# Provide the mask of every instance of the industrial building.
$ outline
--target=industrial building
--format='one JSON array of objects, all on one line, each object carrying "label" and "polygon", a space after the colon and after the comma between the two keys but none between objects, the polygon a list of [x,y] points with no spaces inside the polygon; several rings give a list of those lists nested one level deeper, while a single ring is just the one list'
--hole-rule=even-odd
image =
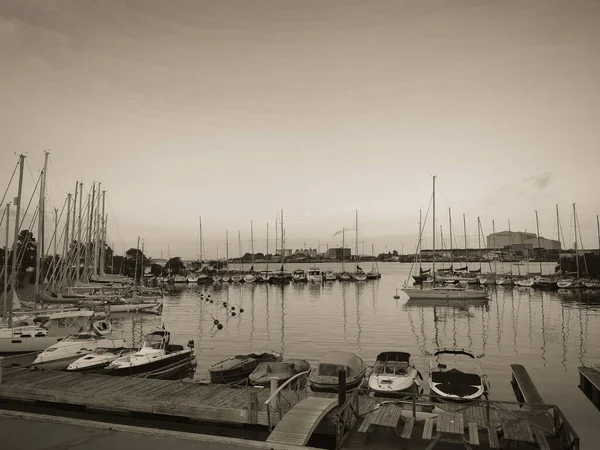
[{"label": "industrial building", "polygon": [[337,259],[341,260],[343,258],[347,258],[349,259],[351,255],[351,249],[349,248],[330,248],[327,252],[327,256],[328,258]]},{"label": "industrial building", "polygon": [[548,239],[541,237],[538,238],[536,234],[524,232],[501,231],[503,232],[493,233],[487,236],[487,248],[492,249],[505,249],[509,248],[517,251],[526,249],[531,250],[540,248],[544,250],[561,250],[561,244],[559,241]]}]

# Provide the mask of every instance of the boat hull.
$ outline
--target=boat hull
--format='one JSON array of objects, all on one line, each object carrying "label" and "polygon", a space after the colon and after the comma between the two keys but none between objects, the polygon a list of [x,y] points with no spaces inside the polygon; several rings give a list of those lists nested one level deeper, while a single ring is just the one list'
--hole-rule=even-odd
[{"label": "boat hull", "polygon": [[[338,386],[337,379],[332,379],[332,383],[310,381],[310,389],[315,392],[319,392],[338,393]],[[363,379],[363,376],[351,380],[347,380],[346,385],[346,390],[349,391],[358,388],[361,383]]]},{"label": "boat hull", "polygon": [[0,355],[3,356],[16,355],[35,352],[40,352],[62,340],[65,336],[54,336],[32,337],[16,337],[4,338],[0,338]]},{"label": "boat hull", "polygon": [[449,300],[473,300],[478,299],[483,300],[488,299],[488,294],[486,291],[468,290],[424,289],[403,289],[410,299],[427,299],[438,300],[442,299]]},{"label": "boat hull", "polygon": [[146,363],[129,367],[113,368],[105,368],[104,373],[116,376],[131,376],[160,379],[177,379],[184,378],[192,372],[195,368],[195,356],[191,350],[187,349],[151,362]]}]

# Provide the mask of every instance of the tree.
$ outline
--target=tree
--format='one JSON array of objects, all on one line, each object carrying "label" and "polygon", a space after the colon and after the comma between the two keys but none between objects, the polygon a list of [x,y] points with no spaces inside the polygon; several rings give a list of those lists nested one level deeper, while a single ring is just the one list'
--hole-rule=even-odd
[{"label": "tree", "polygon": [[19,234],[17,242],[17,248],[18,250],[17,255],[21,262],[20,261],[19,271],[25,271],[27,268],[36,266],[37,249],[37,243],[32,233],[28,230],[22,230]]},{"label": "tree", "polygon": [[150,267],[150,273],[154,276],[159,276],[162,274],[163,268],[162,266],[158,264],[152,263]]},{"label": "tree", "polygon": [[178,274],[185,270],[185,266],[181,258],[182,257],[173,257],[169,259],[165,265],[165,270],[166,270],[170,273]]}]

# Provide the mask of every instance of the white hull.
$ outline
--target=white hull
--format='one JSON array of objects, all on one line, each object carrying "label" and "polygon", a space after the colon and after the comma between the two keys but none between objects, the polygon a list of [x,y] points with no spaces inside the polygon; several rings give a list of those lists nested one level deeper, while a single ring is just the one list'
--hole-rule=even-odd
[{"label": "white hull", "polygon": [[231,281],[235,283],[239,283],[239,282],[243,281],[243,277],[240,275],[235,275],[231,277]]},{"label": "white hull", "polygon": [[256,281],[256,276],[255,276],[251,274],[248,274],[244,276],[244,281],[247,283],[252,283]]},{"label": "white hull", "polygon": [[50,346],[36,357],[31,367],[47,369],[64,369],[72,362],[90,353],[99,347],[126,347],[126,342],[122,339],[103,339],[105,338],[77,340],[69,341],[70,337],[67,337],[66,339]]},{"label": "white hull", "polygon": [[135,313],[142,312],[160,314],[161,303],[147,303],[131,304],[115,304],[109,305],[110,311],[112,313],[127,313],[131,312]]},{"label": "white hull", "polygon": [[29,337],[25,338],[13,337],[0,338],[0,355],[16,354],[20,354],[43,351],[50,346],[56,343],[64,338],[64,336],[44,336],[42,337]]},{"label": "white hull", "polygon": [[431,394],[439,397],[443,400],[453,402],[468,402],[473,401],[479,399],[483,395],[484,391],[483,386],[479,386],[477,391],[473,394],[460,397],[456,395],[450,395],[440,390],[436,387],[438,383],[432,383],[430,377],[429,381],[429,385]]},{"label": "white hull", "polygon": [[374,375],[373,373],[369,378],[368,384],[370,390],[378,394],[385,395],[395,395],[412,393],[415,389],[415,382],[419,386],[418,374],[417,370],[413,368],[407,376]]},{"label": "white hull", "polygon": [[489,294],[485,291],[472,290],[452,289],[439,288],[431,289],[426,289],[407,288],[402,290],[407,294],[410,299],[434,299],[432,300],[441,299],[451,300],[455,299],[457,300],[474,299],[487,299]]}]

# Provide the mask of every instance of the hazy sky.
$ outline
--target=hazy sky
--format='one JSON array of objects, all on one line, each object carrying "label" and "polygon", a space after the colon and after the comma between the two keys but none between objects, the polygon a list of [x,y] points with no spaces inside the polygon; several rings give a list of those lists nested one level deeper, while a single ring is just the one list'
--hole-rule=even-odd
[{"label": "hazy sky", "polygon": [[109,236],[118,251],[134,246],[138,235],[144,237],[149,255],[171,254],[194,258],[198,252],[198,216],[202,214],[206,251],[214,257],[217,243],[223,255],[225,228],[230,229],[230,254],[237,254],[237,230],[243,230],[243,251],[249,250],[250,219],[255,223],[255,250],[264,251],[266,222],[271,221],[271,239],[276,215],[283,207],[289,248],[340,245],[336,230],[354,225],[354,211],[360,210],[360,240],[382,252],[385,245],[407,251],[415,244],[420,206],[427,207],[431,193],[431,175],[438,174],[438,216],[447,230],[447,207],[452,207],[457,237],[462,241],[462,214],[466,212],[471,245],[476,247],[478,215],[487,234],[494,218],[497,230],[506,229],[509,217],[513,229],[535,231],[535,209],[539,210],[541,235],[556,236],[554,203],[560,204],[565,240],[573,242],[571,203],[576,202],[585,246],[597,248],[596,214],[600,212],[600,132],[600,2],[596,1],[306,1],[93,1],[0,1],[0,122],[2,142],[0,177],[3,192],[20,152],[28,152],[24,192],[29,193],[43,163],[43,149],[51,149],[48,183],[48,201],[59,208],[77,180],[83,181],[86,192],[96,179],[109,191]]}]

